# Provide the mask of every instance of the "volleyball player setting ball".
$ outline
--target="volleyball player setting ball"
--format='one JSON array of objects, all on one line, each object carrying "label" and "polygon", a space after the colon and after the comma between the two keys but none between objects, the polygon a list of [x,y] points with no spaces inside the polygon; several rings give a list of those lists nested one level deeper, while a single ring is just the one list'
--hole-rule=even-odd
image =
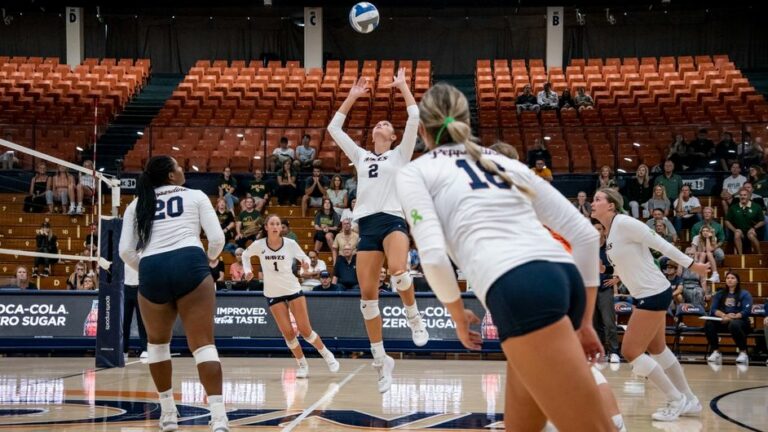
[{"label": "volleyball player setting ball", "polygon": [[295,241],[281,236],[282,226],[281,219],[276,215],[270,215],[265,224],[266,236],[252,243],[244,252],[242,258],[245,280],[250,281],[254,277],[250,257],[259,256],[264,283],[264,295],[267,299],[270,310],[289,348],[298,362],[297,378],[307,378],[309,374],[309,367],[291,323],[290,314],[294,316],[299,332],[305,340],[314,346],[325,360],[330,371],[334,373],[338,371],[340,366],[331,351],[327,349],[318,335],[311,328],[306,301],[299,282],[293,272],[293,263],[297,259],[305,270],[309,268],[310,260]]},{"label": "volleyball player setting ball", "polygon": [[[171,156],[154,156],[148,162],[137,182],[137,198],[130,203],[125,212],[119,247],[119,255],[126,265],[139,272],[139,306],[148,337],[147,362],[159,395],[161,410],[160,431],[174,431],[178,429],[178,414],[175,406],[172,384],[172,367],[170,345],[174,323],[179,315],[198,370],[199,377],[207,395],[211,416],[210,427],[212,432],[229,432],[229,427],[222,392],[222,370],[217,350],[214,344],[213,325],[215,306],[215,287],[208,265],[208,259],[217,259],[226,242],[211,202],[202,191],[184,188],[185,177],[182,169]],[[201,226],[208,240],[207,258],[200,237]]]},{"label": "volleyball player setting ball", "polygon": [[[471,135],[469,104],[462,93],[450,85],[438,84],[426,92],[419,106],[421,122],[419,133],[430,151],[401,170],[397,178],[397,191],[418,248],[425,276],[437,296],[447,308],[456,324],[457,336],[465,347],[475,350],[481,347],[481,336],[468,327],[480,322],[471,310],[465,310],[451,259],[464,271],[477,297],[492,314],[507,361],[507,377],[504,418],[506,430],[542,430],[548,418],[559,430],[588,431],[615,431],[585,357],[594,362],[602,353],[602,346],[592,326],[592,314],[599,277],[598,266],[599,237],[597,232],[559,192],[520,163],[476,144]],[[573,250],[572,256],[552,236],[544,224],[556,231],[569,242]]]},{"label": "volleyball player setting ball", "polygon": [[392,287],[396,288],[403,302],[415,346],[424,346],[429,340],[428,332],[417,307],[415,295],[407,265],[409,246],[408,230],[400,203],[395,193],[395,178],[399,169],[410,162],[416,142],[419,119],[419,110],[406,82],[405,69],[401,68],[390,86],[398,89],[404,97],[407,106],[408,118],[400,144],[391,150],[397,138],[393,126],[386,120],[379,121],[373,129],[372,136],[374,147],[373,152],[360,148],[342,129],[346,116],[358,98],[369,92],[367,78],[361,78],[352,88],[328,127],[328,132],[354,165],[358,174],[357,202],[352,215],[359,226],[360,241],[357,247],[357,276],[361,291],[361,308],[374,359],[373,367],[378,371],[378,388],[381,393],[388,391],[391,385],[394,360],[386,354],[383,342],[382,327],[379,305],[379,275],[386,256]]},{"label": "volleyball player setting ball", "polygon": [[672,301],[672,290],[667,279],[655,264],[650,249],[654,249],[681,265],[702,276],[706,276],[710,264],[697,263],[658,235],[641,222],[623,213],[623,197],[613,189],[602,189],[594,195],[592,206],[592,217],[600,221],[606,232],[606,251],[617,275],[635,300],[634,307],[622,343],[622,354],[630,363],[635,374],[650,379],[667,397],[667,405],[651,415],[656,421],[674,421],[680,416],[698,416],[702,410],[701,404],[690,388],[678,359],[667,346],[665,337],[666,311]]}]

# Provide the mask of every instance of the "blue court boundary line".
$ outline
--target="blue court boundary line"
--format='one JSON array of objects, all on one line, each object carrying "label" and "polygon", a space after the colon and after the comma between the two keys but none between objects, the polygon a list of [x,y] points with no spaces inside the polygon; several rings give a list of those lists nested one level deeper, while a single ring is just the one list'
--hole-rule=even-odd
[{"label": "blue court boundary line", "polygon": [[735,424],[751,431],[758,432],[766,432],[742,423],[730,417],[725,414],[718,408],[717,404],[719,400],[725,397],[733,394],[756,389],[764,388],[768,388],[768,386],[758,386],[736,390],[726,393],[720,395],[712,399],[710,403],[710,408],[719,416],[725,420]]}]

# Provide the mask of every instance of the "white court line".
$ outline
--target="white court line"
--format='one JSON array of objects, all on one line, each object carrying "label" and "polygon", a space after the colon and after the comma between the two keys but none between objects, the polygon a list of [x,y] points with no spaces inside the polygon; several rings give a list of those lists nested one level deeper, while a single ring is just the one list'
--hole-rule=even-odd
[{"label": "white court line", "polygon": [[347,383],[361,370],[367,366],[365,364],[360,366],[341,381],[335,391],[326,392],[324,395],[313,404],[307,408],[294,420],[282,429],[282,432],[291,432],[299,423],[328,399],[333,398],[343,387]]}]

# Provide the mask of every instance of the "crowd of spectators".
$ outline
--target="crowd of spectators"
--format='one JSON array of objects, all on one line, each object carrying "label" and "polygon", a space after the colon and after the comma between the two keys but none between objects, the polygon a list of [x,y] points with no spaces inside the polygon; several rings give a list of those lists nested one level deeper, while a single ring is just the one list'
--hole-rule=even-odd
[{"label": "crowd of spectators", "polygon": [[[84,203],[93,201],[95,194],[95,177],[90,174],[78,173],[77,177],[70,174],[66,166],[57,166],[56,172],[52,175],[48,175],[48,167],[43,161],[36,165],[35,173],[30,182],[29,189],[22,208],[24,212],[33,213],[58,213],[73,215],[82,215],[85,211]],[[93,171],[93,162],[87,159],[83,164],[83,168]]]},{"label": "crowd of spectators", "polygon": [[538,113],[541,111],[571,111],[576,110],[581,111],[594,109],[595,104],[593,98],[587,94],[583,87],[578,87],[576,96],[572,97],[570,89],[564,89],[562,94],[558,95],[552,88],[551,83],[547,82],[539,93],[534,95],[530,85],[526,85],[523,89],[522,93],[516,98],[516,109],[518,114],[525,112],[531,112]]}]

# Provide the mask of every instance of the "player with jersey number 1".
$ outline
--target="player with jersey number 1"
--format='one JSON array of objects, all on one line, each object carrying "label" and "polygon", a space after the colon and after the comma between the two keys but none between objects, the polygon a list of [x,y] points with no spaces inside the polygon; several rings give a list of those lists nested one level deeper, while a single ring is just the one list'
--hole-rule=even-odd
[{"label": "player with jersey number 1", "polygon": [[360,238],[357,255],[357,276],[361,291],[361,310],[370,342],[374,365],[379,375],[378,388],[381,393],[387,392],[391,386],[394,360],[386,354],[383,343],[382,324],[379,307],[379,275],[386,256],[392,287],[395,287],[403,302],[414,343],[418,346],[424,346],[430,338],[417,306],[411,277],[406,266],[410,243],[401,205],[395,193],[395,179],[399,169],[410,162],[416,142],[419,117],[418,107],[406,81],[405,69],[401,67],[390,86],[398,89],[403,96],[407,107],[408,118],[400,144],[392,149],[397,137],[391,122],[384,120],[379,121],[373,129],[372,136],[374,147],[373,152],[360,147],[341,129],[347,115],[358,98],[369,93],[367,78],[361,78],[352,88],[328,127],[328,132],[354,165],[358,174],[357,199],[352,218],[358,223]]}]

